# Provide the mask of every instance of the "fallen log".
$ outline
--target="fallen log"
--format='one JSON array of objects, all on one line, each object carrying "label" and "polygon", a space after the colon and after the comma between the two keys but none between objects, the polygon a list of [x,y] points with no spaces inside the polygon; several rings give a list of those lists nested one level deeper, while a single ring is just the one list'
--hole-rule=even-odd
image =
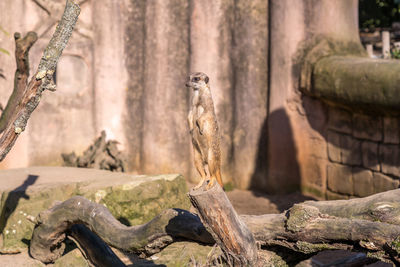
[{"label": "fallen log", "polygon": [[[291,265],[324,250],[343,249],[364,252],[370,257],[389,262],[399,264],[400,242],[400,211],[399,207],[400,189],[398,189],[358,199],[330,201],[308,201],[295,205],[287,211],[280,214],[270,214],[255,216],[245,215],[239,216],[252,233],[261,250],[284,252],[286,256],[292,256]],[[213,238],[206,230],[198,216],[187,211],[171,209],[165,211],[146,224],[128,227],[116,220],[104,206],[77,196],[56,205],[48,210],[41,212],[36,219],[36,225],[31,241],[30,250],[33,257],[44,262],[51,262],[57,259],[62,253],[63,249],[61,245],[66,236],[66,231],[74,224],[84,224],[109,245],[127,251],[148,256],[158,252],[170,243],[183,239],[210,244],[215,242]],[[289,262],[288,258],[284,259]]]},{"label": "fallen log", "polygon": [[[141,225],[128,227],[122,224],[111,215],[107,208],[102,205],[92,202],[80,196],[76,196],[56,205],[48,210],[41,212],[36,219],[36,225],[32,237],[30,245],[30,254],[35,258],[45,263],[53,262],[65,252],[62,243],[66,237],[66,233],[69,228],[76,224],[83,224],[96,234],[109,245],[122,250],[139,254],[146,256],[154,254],[158,252],[172,242],[183,239],[211,244],[215,242],[206,230],[197,216],[187,211],[178,209],[171,209],[165,210],[148,223]],[[86,249],[96,250],[97,246]]]}]

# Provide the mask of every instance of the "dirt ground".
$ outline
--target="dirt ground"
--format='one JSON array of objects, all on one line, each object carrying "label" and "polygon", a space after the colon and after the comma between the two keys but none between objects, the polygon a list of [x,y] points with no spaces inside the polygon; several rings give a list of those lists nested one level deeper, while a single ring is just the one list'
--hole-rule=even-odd
[{"label": "dirt ground", "polygon": [[[279,213],[289,208],[294,204],[308,200],[312,200],[312,198],[304,196],[299,193],[295,193],[283,195],[269,195],[250,191],[234,189],[233,191],[227,192],[228,197],[238,213],[241,214],[257,215],[271,213]],[[304,267],[309,266],[323,267],[332,266],[355,266],[353,265],[347,265],[343,263],[337,265],[336,261],[347,258],[351,256],[361,256],[361,254],[353,253],[345,251],[327,251],[318,254],[311,259],[301,265]],[[38,266],[36,261],[30,258],[26,252],[15,255],[0,255],[0,267]],[[356,266],[386,267],[393,265],[380,262],[371,264],[359,265]],[[190,187],[194,185],[187,185]]]}]

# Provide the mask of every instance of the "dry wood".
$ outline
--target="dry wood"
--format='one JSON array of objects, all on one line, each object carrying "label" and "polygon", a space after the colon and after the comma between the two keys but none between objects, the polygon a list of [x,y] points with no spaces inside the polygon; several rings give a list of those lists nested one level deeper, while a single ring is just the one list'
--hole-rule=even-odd
[{"label": "dry wood", "polygon": [[[62,255],[64,249],[62,242],[66,236],[65,232],[73,225],[78,224],[84,224],[108,244],[114,247],[127,251],[145,255],[151,255],[158,252],[164,247],[178,239],[186,239],[204,243],[214,243],[212,237],[206,230],[197,216],[187,211],[176,209],[165,210],[148,223],[142,225],[129,227],[122,224],[112,216],[110,212],[102,205],[94,203],[80,196],[76,196],[47,210],[42,212],[38,215],[30,246],[30,253],[33,257],[46,263],[52,262]],[[97,250],[96,246],[90,250]]]},{"label": "dry wood", "polygon": [[0,162],[4,159],[14,144],[18,137],[25,129],[28,120],[31,114],[39,103],[43,91],[47,89],[48,90],[55,91],[55,86],[53,82],[53,76],[59,59],[71,35],[80,12],[79,6],[72,0],[67,0],[65,9],[62,17],[50,41],[45,50],[38,67],[39,68],[26,87],[17,107],[13,111],[12,117],[6,127],[0,139]]},{"label": "dry wood", "polygon": [[[370,257],[399,264],[400,242],[400,188],[364,198],[347,200],[327,201],[309,201],[295,205],[287,211],[280,214],[269,214],[257,216],[243,215],[239,219],[246,224],[256,240],[264,251],[277,251],[286,253],[283,257],[289,264],[293,264],[301,260],[311,256],[322,250],[339,249],[345,249],[367,253]],[[84,224],[108,244],[117,248],[127,251],[147,255],[156,253],[169,244],[178,239],[185,239],[212,244],[215,238],[222,248],[226,249],[227,239],[232,233],[223,228],[223,233],[218,230],[223,223],[210,227],[213,237],[208,233],[198,217],[189,212],[181,210],[166,210],[146,224],[137,226],[127,227],[119,223],[103,205],[93,203],[81,197],[74,197],[43,212],[38,216],[30,247],[32,256],[45,262],[55,261],[61,254],[63,249],[61,245],[68,228],[75,224],[80,223]],[[199,208],[204,212],[216,218],[221,214],[215,214],[220,207],[224,214],[229,213],[218,198],[218,203],[207,202],[215,208]],[[212,200],[207,194],[200,193],[195,196],[197,200],[201,198]],[[210,195],[219,196],[220,192],[210,192]],[[285,256],[294,256],[292,263]],[[96,245],[90,245],[92,250],[96,250]]]},{"label": "dry wood", "polygon": [[209,190],[205,190],[205,185],[197,189],[192,189],[189,194],[190,199],[192,204],[197,210],[203,223],[207,229],[212,235],[214,239],[224,252],[228,263],[232,266],[242,266],[255,265],[257,261],[257,247],[253,235],[237,214],[222,188],[216,183]]},{"label": "dry wood", "polygon": [[113,171],[122,172],[126,171],[126,167],[125,160],[121,151],[118,150],[117,146],[118,142],[114,140],[106,141],[106,135],[105,131],[101,131],[101,136],[96,139],[92,145],[84,151],[82,156],[77,157],[74,152],[67,154],[62,154],[64,166],[90,168],[108,170]]},{"label": "dry wood", "polygon": [[29,51],[32,46],[38,39],[37,34],[33,32],[28,32],[26,36],[22,39],[20,33],[14,33],[15,45],[15,52],[16,64],[17,68],[14,77],[14,89],[0,118],[0,133],[4,131],[10,120],[12,116],[15,112],[15,110],[26,88],[27,83],[29,76]]}]

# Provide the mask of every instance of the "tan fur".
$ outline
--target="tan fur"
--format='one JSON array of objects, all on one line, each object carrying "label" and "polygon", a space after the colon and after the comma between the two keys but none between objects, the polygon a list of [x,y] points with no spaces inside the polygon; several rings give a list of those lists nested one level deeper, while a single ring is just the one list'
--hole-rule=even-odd
[{"label": "tan fur", "polygon": [[194,154],[194,163],[197,170],[202,178],[201,182],[194,188],[200,187],[204,182],[208,181],[207,189],[213,186],[216,181],[223,187],[220,171],[221,163],[220,138],[219,130],[214,109],[214,106],[210,89],[207,75],[203,73],[194,73],[189,76],[189,80],[186,85],[193,89],[193,93],[191,107],[188,117],[188,122],[192,139]]}]

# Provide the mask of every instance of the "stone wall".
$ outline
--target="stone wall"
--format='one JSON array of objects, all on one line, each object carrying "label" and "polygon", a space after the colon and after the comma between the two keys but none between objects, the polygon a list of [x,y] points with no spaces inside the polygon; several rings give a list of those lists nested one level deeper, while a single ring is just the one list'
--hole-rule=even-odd
[{"label": "stone wall", "polygon": [[356,112],[350,112],[339,108],[329,107],[329,114],[327,136],[327,150],[329,161],[327,168],[327,198],[346,198],[350,196],[356,196],[361,197],[397,188],[399,187],[400,170],[399,166],[400,158],[400,127],[399,129],[400,121],[399,117],[380,116],[363,114]]}]

